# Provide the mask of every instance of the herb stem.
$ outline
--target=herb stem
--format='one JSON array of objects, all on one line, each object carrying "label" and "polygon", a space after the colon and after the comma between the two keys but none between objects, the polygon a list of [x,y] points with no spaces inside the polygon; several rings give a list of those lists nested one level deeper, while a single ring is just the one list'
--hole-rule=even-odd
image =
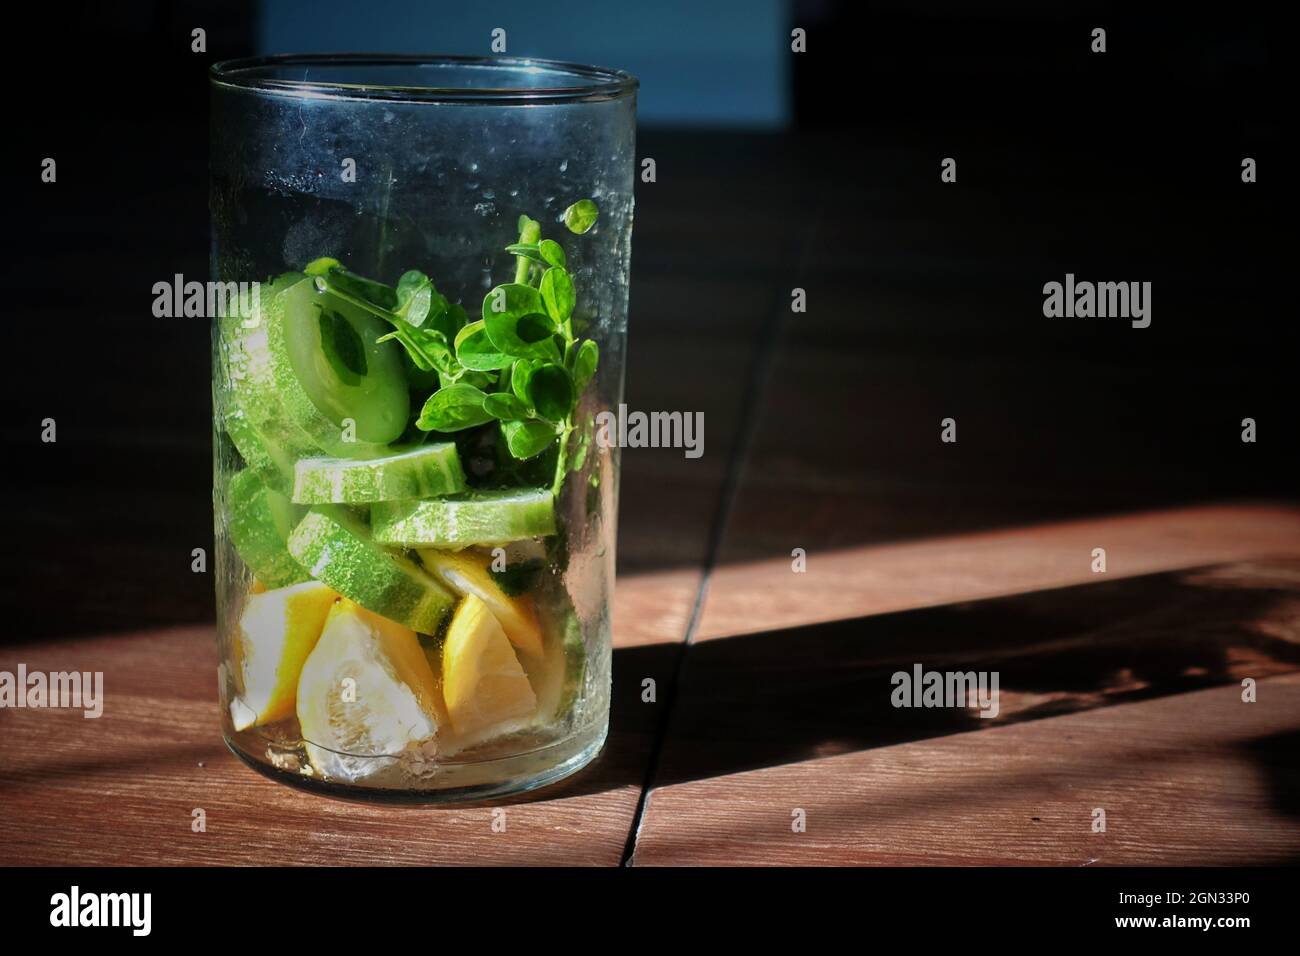
[{"label": "herb stem", "polygon": [[318,288],[325,292],[366,311],[398,328],[409,325],[406,321],[390,311],[377,306],[361,297],[357,296],[338,287],[326,276],[316,276],[315,280]]},{"label": "herb stem", "polygon": [[568,472],[566,458],[569,435],[572,430],[570,420],[566,418],[559,438],[558,453],[555,476],[552,489],[553,496],[558,500],[563,484]]},{"label": "herb stem", "polygon": [[395,332],[390,334],[398,339],[419,367],[424,371],[435,370],[454,378],[459,378],[461,370],[450,359],[445,349],[428,356],[428,346],[423,347],[414,337],[421,331],[404,318],[365,299],[340,288],[326,276],[315,276],[316,289],[342,300],[383,320],[393,327]]},{"label": "herb stem", "polygon": [[[535,245],[539,242],[541,230],[539,222],[528,217],[520,228],[519,243]],[[517,256],[515,279],[516,284],[526,284],[532,263],[527,256]]]}]

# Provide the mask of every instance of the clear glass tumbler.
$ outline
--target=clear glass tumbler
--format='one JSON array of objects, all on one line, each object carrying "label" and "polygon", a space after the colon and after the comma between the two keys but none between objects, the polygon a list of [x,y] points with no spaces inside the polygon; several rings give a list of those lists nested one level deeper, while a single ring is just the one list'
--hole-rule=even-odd
[{"label": "clear glass tumbler", "polygon": [[220,689],[226,741],[245,762],[274,777],[336,794],[423,801],[470,800],[524,791],[558,780],[594,759],[608,730],[618,451],[594,439],[596,414],[618,406],[622,394],[633,195],[636,79],[624,73],[537,59],[306,55],[219,62],[211,73],[212,272],[228,303],[213,320],[214,477]]}]

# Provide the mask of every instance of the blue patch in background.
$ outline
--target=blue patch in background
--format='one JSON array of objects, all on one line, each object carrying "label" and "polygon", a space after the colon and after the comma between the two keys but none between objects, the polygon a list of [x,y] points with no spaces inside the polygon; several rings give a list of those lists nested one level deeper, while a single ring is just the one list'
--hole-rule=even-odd
[{"label": "blue patch in background", "polygon": [[625,69],[641,79],[637,112],[642,125],[702,125],[757,129],[780,129],[790,122],[789,43],[786,4],[780,0],[677,0],[644,4],[589,0],[546,3],[500,0],[489,5],[475,2],[423,3],[406,0],[373,0],[364,4],[331,3],[326,0],[268,0],[260,5],[256,36],[259,53],[343,52],[433,53],[489,56],[492,29],[506,29],[508,55],[542,57]]}]

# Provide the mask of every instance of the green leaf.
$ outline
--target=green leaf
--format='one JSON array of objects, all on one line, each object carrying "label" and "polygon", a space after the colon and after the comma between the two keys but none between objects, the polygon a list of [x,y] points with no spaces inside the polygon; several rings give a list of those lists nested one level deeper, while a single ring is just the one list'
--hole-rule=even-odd
[{"label": "green leaf", "polygon": [[571,411],[574,403],[574,391],[572,382],[568,373],[562,366],[555,364],[545,364],[533,370],[529,378],[527,387],[532,406],[536,409],[538,416],[552,422],[562,422]]},{"label": "green leaf", "polygon": [[582,199],[568,207],[564,212],[563,217],[566,227],[575,234],[586,234],[597,220],[599,209],[591,199]]},{"label": "green leaf", "polygon": [[396,290],[397,307],[395,311],[414,326],[419,327],[423,326],[430,312],[436,290],[428,276],[417,270],[410,270],[400,277]]},{"label": "green leaf", "polygon": [[479,389],[467,384],[456,384],[436,391],[425,403],[417,421],[417,426],[425,431],[453,432],[480,425],[493,419],[484,407],[485,394]]},{"label": "green leaf", "polygon": [[327,275],[332,271],[343,268],[341,263],[337,259],[330,257],[321,257],[313,261],[303,268],[304,275],[313,276],[322,276]]},{"label": "green leaf", "polygon": [[558,242],[548,239],[543,239],[539,244],[539,254],[546,264],[562,268],[566,267],[566,257],[563,249]]},{"label": "green leaf", "polygon": [[331,368],[342,382],[351,386],[358,386],[367,372],[366,350],[360,336],[348,321],[339,313],[326,309],[321,309],[318,318],[322,351]]},{"label": "green leaf", "polygon": [[447,388],[457,384],[467,384],[485,391],[495,385],[495,374],[491,372],[481,372],[467,370],[457,365],[457,370],[454,374],[439,373],[435,387]]},{"label": "green leaf", "polygon": [[576,294],[571,277],[563,267],[552,267],[545,272],[540,283],[540,296],[548,313],[556,322],[561,324],[567,321],[572,314],[576,301]]},{"label": "green leaf", "polygon": [[485,323],[481,320],[462,326],[455,338],[456,356],[461,365],[467,369],[478,371],[490,371],[509,367],[514,361],[514,357],[500,352],[492,343],[487,333]]},{"label": "green leaf", "polygon": [[529,417],[529,411],[526,405],[517,397],[513,394],[505,392],[489,393],[484,400],[484,409],[493,417],[503,421],[522,420]]},{"label": "green leaf", "polygon": [[518,282],[497,286],[484,297],[482,313],[489,340],[498,351],[512,356],[558,360],[558,352],[551,337],[556,331],[555,325],[546,314],[538,290]]},{"label": "green leaf", "polygon": [[424,326],[425,328],[442,333],[448,342],[453,342],[460,330],[466,323],[466,316],[463,308],[459,304],[448,303],[445,309],[432,311]]},{"label": "green leaf", "polygon": [[533,370],[541,364],[527,359],[518,359],[512,367],[510,385],[515,395],[526,405],[531,406],[531,399],[528,392],[528,383]]},{"label": "green leaf", "polygon": [[521,316],[526,314],[541,313],[543,309],[540,295],[537,289],[522,283],[506,283],[495,287],[485,295],[482,307],[482,317],[485,321],[491,316]]},{"label": "green leaf", "polygon": [[599,353],[598,344],[594,340],[588,339],[583,341],[574,354],[572,362],[572,372],[574,391],[580,396],[593,377],[598,364]]},{"label": "green leaf", "polygon": [[557,436],[556,428],[549,423],[533,421],[511,421],[502,423],[501,430],[506,439],[507,447],[513,457],[523,460],[534,457],[550,446]]},{"label": "green leaf", "polygon": [[418,328],[398,319],[394,324],[394,331],[379,338],[377,343],[395,339],[405,348],[413,363],[422,371],[437,369],[441,372],[452,372],[452,354],[446,338],[442,333],[431,329]]},{"label": "green leaf", "polygon": [[546,265],[547,261],[543,257],[538,244],[534,243],[513,243],[505,247],[505,251],[513,255],[525,257],[542,265]]}]

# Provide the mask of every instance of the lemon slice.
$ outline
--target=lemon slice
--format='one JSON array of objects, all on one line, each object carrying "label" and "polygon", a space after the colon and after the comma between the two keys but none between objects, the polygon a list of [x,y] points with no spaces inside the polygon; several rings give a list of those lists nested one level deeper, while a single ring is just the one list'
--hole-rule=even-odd
[{"label": "lemon slice", "polygon": [[533,717],[537,707],[537,697],[501,625],[486,603],[473,595],[468,595],[461,603],[449,626],[442,656],[443,691],[452,726],[465,743],[490,731],[504,733],[518,726],[519,719]]},{"label": "lemon slice", "polygon": [[232,720],[237,731],[287,718],[293,714],[300,670],[320,637],[328,612],[340,595],[315,580],[286,587],[255,590],[248,596],[239,624],[235,651],[242,695],[231,703]]},{"label": "lemon slice", "polygon": [[332,610],[319,640],[303,667],[297,690],[297,712],[308,757],[317,771],[328,778],[356,781],[392,766],[394,761],[374,758],[389,757],[431,759],[438,753],[438,731],[448,723],[437,679],[413,630],[365,609],[345,598]]},{"label": "lemon slice", "polygon": [[503,629],[510,643],[523,652],[535,658],[543,657],[543,637],[532,598],[525,596],[512,598],[503,591],[492,578],[489,569],[491,557],[472,551],[448,552],[431,549],[425,549],[418,552],[426,569],[458,594],[477,597],[488,607]]}]

